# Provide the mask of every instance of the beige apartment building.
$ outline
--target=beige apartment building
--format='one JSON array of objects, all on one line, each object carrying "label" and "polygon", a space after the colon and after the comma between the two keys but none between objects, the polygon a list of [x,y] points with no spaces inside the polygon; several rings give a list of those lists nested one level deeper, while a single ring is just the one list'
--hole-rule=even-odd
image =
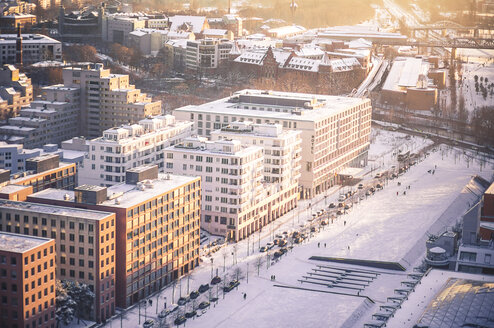
[{"label": "beige apartment building", "polygon": [[212,131],[223,128],[236,121],[251,121],[257,124],[264,123],[270,123],[281,124],[284,129],[301,131],[302,146],[301,159],[301,176],[299,181],[301,188],[301,197],[309,198],[326,190],[340,181],[340,173],[347,167],[361,167],[366,165],[369,145],[369,139],[371,128],[371,103],[370,99],[258,90],[242,90],[229,97],[200,105],[191,105],[176,109],[172,112],[180,120],[189,120],[194,122],[199,136],[210,136]]},{"label": "beige apartment building", "polygon": [[4,200],[0,200],[0,231],[22,234],[37,237],[51,238],[55,240],[56,278],[60,280],[76,281],[87,284],[95,294],[94,306],[88,318],[93,321],[101,322],[111,317],[115,312],[115,214],[113,213],[50,205]]},{"label": "beige apartment building", "polygon": [[76,87],[80,88],[81,119],[82,134],[90,138],[96,138],[102,135],[104,130],[118,126],[122,124],[136,123],[140,120],[148,116],[161,114],[161,101],[155,101],[129,83],[129,76],[121,74],[112,74],[109,69],[104,69],[103,64],[96,64],[83,68],[68,67],[63,70],[64,87]]}]

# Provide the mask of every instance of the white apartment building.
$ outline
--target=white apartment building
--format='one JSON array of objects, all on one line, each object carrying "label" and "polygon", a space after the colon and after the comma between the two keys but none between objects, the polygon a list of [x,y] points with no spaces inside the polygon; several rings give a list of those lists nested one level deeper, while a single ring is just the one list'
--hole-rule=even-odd
[{"label": "white apartment building", "polygon": [[223,62],[228,60],[230,51],[232,47],[232,43],[227,40],[207,39],[202,39],[200,40],[187,41],[186,54],[186,68],[192,71],[196,71],[200,69],[216,69]]},{"label": "white apartment building", "polygon": [[104,130],[123,124],[133,124],[146,117],[161,114],[161,101],[152,101],[152,99],[142,92],[133,85],[129,84],[129,76],[120,74],[111,74],[110,69],[104,69],[103,64],[95,64],[94,66],[85,68],[77,68],[71,67],[63,69],[64,87],[80,87],[81,124],[81,134],[91,138],[99,138]]},{"label": "white apartment building", "polygon": [[301,186],[301,196],[305,198],[311,197],[328,189],[340,180],[339,174],[345,167],[361,167],[367,164],[367,158],[371,125],[371,99],[355,98],[321,95],[253,90],[242,90],[229,97],[200,105],[193,105],[182,107],[174,110],[174,115],[181,120],[189,120],[194,122],[199,136],[210,136],[212,131],[228,126],[231,122],[242,121],[251,121],[257,124],[264,123],[270,123],[281,124],[284,129],[301,131],[302,146],[301,159],[301,176],[299,182]]},{"label": "white apartment building", "polygon": [[244,145],[261,146],[264,150],[264,181],[270,183],[278,183],[281,190],[291,190],[298,191],[298,182],[300,177],[301,145],[301,131],[295,130],[284,130],[280,124],[270,124],[266,123],[258,124],[254,124],[248,121],[242,122],[233,122],[225,128],[211,132],[211,140],[238,140]]},{"label": "white apartment building", "polygon": [[[62,61],[62,46],[61,42],[47,36],[39,34],[22,34],[22,45],[23,61],[24,65],[46,60]],[[1,53],[0,60],[0,65],[7,64],[16,64],[16,50],[17,34],[2,34],[0,41],[0,49]]]},{"label": "white apartment building", "polygon": [[180,142],[194,133],[192,122],[184,121],[176,121],[174,116],[169,115],[152,117],[140,120],[138,124],[126,125],[109,129],[103,132],[103,136],[98,138],[86,141],[88,152],[82,166],[79,171],[78,185],[86,184],[104,186],[111,186],[125,181],[125,170],[147,164],[156,164],[162,172],[164,165],[164,149],[169,146]]},{"label": "white apartment building", "polygon": [[165,149],[166,155],[165,172],[182,175],[201,176],[202,184],[202,196],[201,227],[212,234],[224,236],[229,239],[237,241],[245,238],[265,225],[294,208],[296,206],[297,190],[280,190],[278,184],[264,183],[264,163],[263,148],[259,146],[251,146],[243,145],[239,140],[223,140],[210,141],[202,137],[190,137],[180,144]]}]

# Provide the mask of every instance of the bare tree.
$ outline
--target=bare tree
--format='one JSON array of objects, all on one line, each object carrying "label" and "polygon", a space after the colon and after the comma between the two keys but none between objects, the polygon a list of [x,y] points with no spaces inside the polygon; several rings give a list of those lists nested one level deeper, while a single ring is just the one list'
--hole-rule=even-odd
[{"label": "bare tree", "polygon": [[256,265],[258,274],[259,277],[260,274],[260,268],[263,264],[264,263],[264,259],[262,255],[259,255],[259,256],[256,261]]}]

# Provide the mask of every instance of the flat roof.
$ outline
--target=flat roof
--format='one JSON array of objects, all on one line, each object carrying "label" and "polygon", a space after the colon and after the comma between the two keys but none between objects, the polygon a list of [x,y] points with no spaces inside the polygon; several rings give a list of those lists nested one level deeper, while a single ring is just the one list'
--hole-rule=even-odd
[{"label": "flat roof", "polygon": [[[190,105],[175,109],[174,112],[193,112],[213,114],[227,114],[242,117],[261,117],[273,119],[301,121],[313,121],[334,115],[354,106],[368,102],[370,99],[322,95],[284,92],[259,90],[251,90],[247,89],[235,93],[232,97],[228,97],[200,105]],[[258,98],[263,97],[267,99],[271,98],[275,104],[266,104],[252,103],[247,101],[233,102],[228,101],[234,96],[250,96]],[[292,100],[295,102],[311,102],[316,99],[318,104],[324,103],[320,108],[314,109],[309,109],[288,105],[283,105],[281,101],[287,99]],[[256,109],[244,109],[243,105],[250,105],[273,108],[271,111]],[[279,104],[276,104],[276,100],[280,100]],[[300,111],[300,115],[293,111]],[[274,109],[280,109],[279,113]],[[288,110],[284,113],[282,110]]]},{"label": "flat roof", "polygon": [[3,187],[0,187],[0,194],[9,194],[17,192],[24,189],[30,188],[32,186],[17,185],[13,184],[9,184]]},{"label": "flat roof", "polygon": [[[186,176],[167,174],[159,174],[158,179],[150,180],[153,186],[152,188],[146,187],[141,191],[137,185],[123,183],[109,187],[107,188],[107,195],[111,198],[97,205],[119,208],[126,208],[134,206],[165,193],[171,190],[189,183],[199,178],[199,176]],[[31,195],[30,197],[42,199],[74,202],[74,191],[70,191],[50,188]],[[65,200],[66,196],[70,200]]]},{"label": "flat roof", "polygon": [[[0,209],[5,210],[13,209],[14,210],[24,211],[30,213],[41,213],[48,214],[71,217],[83,219],[96,220],[100,220],[112,215],[114,213],[92,210],[82,209],[76,208],[42,204],[27,202],[20,202],[0,199]],[[67,193],[65,191],[64,195]]]},{"label": "flat roof", "polygon": [[0,251],[5,251],[15,253],[23,253],[42,245],[51,241],[51,239],[31,236],[27,235],[19,234],[14,233],[0,232]]}]

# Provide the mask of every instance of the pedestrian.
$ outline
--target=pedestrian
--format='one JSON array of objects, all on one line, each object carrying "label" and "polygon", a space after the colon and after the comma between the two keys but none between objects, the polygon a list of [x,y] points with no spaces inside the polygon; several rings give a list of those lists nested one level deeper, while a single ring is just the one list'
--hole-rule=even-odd
[{"label": "pedestrian", "polygon": [[396,193],[397,197],[399,194],[398,190]]},{"label": "pedestrian", "polygon": [[406,195],[406,191],[405,192],[404,190],[403,195]]},{"label": "pedestrian", "polygon": [[326,243],[324,243],[324,247],[326,248]]},{"label": "pedestrian", "polygon": [[434,169],[432,172],[433,176],[434,175],[435,171]]},{"label": "pedestrian", "polygon": [[276,280],[276,277],[277,276],[273,275],[273,280]]},{"label": "pedestrian", "polygon": [[320,248],[320,242],[318,242],[318,248]]},{"label": "pedestrian", "polygon": [[152,306],[152,299],[149,299],[149,305]]},{"label": "pedestrian", "polygon": [[350,250],[350,246],[348,244],[347,248],[348,246],[348,250]]},{"label": "pedestrian", "polygon": [[244,293],[244,296],[243,294],[244,297],[244,301],[246,298],[246,293]]},{"label": "pedestrian", "polygon": [[344,222],[344,226],[346,226],[346,219]]}]

